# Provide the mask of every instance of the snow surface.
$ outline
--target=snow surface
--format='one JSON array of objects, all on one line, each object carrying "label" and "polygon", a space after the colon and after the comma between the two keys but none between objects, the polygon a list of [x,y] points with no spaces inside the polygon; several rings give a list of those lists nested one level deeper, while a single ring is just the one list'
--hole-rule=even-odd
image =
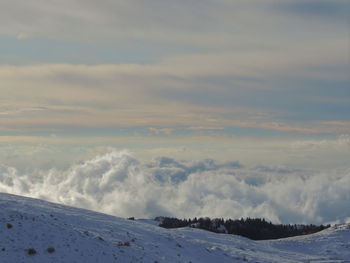
[{"label": "snow surface", "polygon": [[[149,220],[129,220],[86,210],[69,207],[35,199],[0,193],[0,263],[9,263],[34,262],[38,263],[61,262],[69,263],[80,262],[88,263],[93,262],[145,262],[149,263],[172,262],[192,263],[223,262],[258,262],[262,263],[285,262],[306,262],[313,263],[350,262],[350,225],[339,225],[315,234],[271,241],[253,241],[239,236],[213,233],[197,229],[188,228],[176,229],[165,229],[158,227],[156,222]],[[34,249],[36,253],[29,255],[29,249]]]}]

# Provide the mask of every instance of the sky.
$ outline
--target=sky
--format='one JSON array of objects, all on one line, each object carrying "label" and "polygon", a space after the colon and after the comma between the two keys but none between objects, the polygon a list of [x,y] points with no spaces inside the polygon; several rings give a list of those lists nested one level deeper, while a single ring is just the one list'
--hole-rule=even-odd
[{"label": "sky", "polygon": [[13,168],[19,173],[37,170],[61,169],[68,172],[76,164],[116,151],[127,150],[145,163],[159,157],[165,157],[188,161],[211,159],[221,162],[238,161],[248,166],[291,167],[295,169],[320,170],[349,168],[350,136],[350,5],[348,0],[205,0],[201,1],[139,0],[122,1],[102,0],[27,0],[0,0],[0,165]]}]

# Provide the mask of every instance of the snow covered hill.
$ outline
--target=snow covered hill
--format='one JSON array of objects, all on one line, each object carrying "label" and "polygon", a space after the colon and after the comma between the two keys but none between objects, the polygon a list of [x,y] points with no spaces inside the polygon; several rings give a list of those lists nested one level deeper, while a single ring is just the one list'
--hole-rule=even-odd
[{"label": "snow covered hill", "polygon": [[61,262],[67,263],[82,262],[86,263],[99,262],[103,263],[114,262],[145,262],[149,263],[172,262],[190,263],[223,262],[266,262],[270,263],[307,262],[311,263],[350,262],[350,225],[338,225],[318,233],[311,235],[271,241],[254,241],[238,236],[212,233],[197,229],[186,228],[180,229],[164,229],[157,226],[148,220],[128,220],[86,210],[69,207],[29,198],[6,194],[0,194],[0,263],[34,262],[38,263]]}]

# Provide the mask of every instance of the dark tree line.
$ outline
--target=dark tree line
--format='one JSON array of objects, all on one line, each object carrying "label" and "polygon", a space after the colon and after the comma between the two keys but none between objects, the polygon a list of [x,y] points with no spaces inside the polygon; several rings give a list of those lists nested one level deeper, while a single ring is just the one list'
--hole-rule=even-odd
[{"label": "dark tree line", "polygon": [[330,227],[330,225],[322,225],[318,226],[311,224],[308,225],[274,224],[263,219],[258,218],[254,219],[250,218],[233,220],[231,219],[227,219],[217,218],[213,219],[207,218],[181,219],[166,217],[158,217],[154,219],[160,222],[160,227],[169,228],[192,227],[207,230],[211,232],[233,234],[243,236],[255,240],[262,240],[283,238],[301,235],[312,234]]}]

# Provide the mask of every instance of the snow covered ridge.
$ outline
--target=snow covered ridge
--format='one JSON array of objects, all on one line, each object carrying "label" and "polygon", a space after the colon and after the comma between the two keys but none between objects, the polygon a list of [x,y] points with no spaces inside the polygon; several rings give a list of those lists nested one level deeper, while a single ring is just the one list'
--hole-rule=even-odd
[{"label": "snow covered ridge", "polygon": [[192,228],[172,229],[165,229],[154,225],[146,220],[128,220],[86,210],[69,207],[29,198],[0,193],[0,263],[34,262],[38,263],[56,262],[82,262],[86,263],[131,262],[180,262],[184,263],[233,262],[258,262],[262,263],[301,262],[350,262],[350,225],[338,225],[312,235],[269,241],[254,241],[238,236],[217,234]]}]

